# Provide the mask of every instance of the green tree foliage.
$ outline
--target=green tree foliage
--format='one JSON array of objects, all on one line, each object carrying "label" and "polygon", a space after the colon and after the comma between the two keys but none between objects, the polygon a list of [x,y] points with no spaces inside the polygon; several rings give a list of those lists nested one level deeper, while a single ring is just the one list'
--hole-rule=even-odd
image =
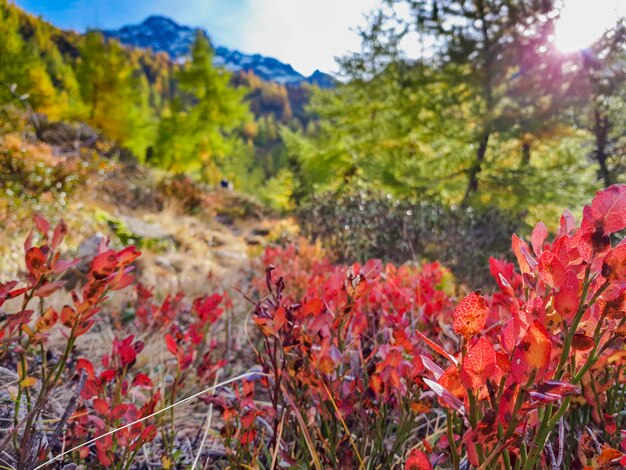
[{"label": "green tree foliage", "polygon": [[155,149],[154,162],[172,171],[192,171],[201,174],[203,178],[209,182],[215,183],[225,176],[224,171],[225,167],[238,168],[237,161],[245,158],[248,153],[238,132],[244,124],[252,119],[247,106],[244,102],[245,90],[236,88],[230,85],[230,74],[224,69],[212,65],[213,51],[208,40],[202,33],[198,33],[193,47],[190,61],[178,72],[177,76],[182,96],[172,100],[168,114],[162,118]]},{"label": "green tree foliage", "polygon": [[117,41],[105,41],[99,32],[88,32],[85,37],[80,52],[76,73],[83,101],[86,108],[86,119],[89,124],[100,129],[109,137],[126,146],[138,156],[143,156],[150,142],[155,123],[152,111],[149,106],[149,89],[145,77],[133,68],[124,49]]},{"label": "green tree foliage", "polygon": [[[549,40],[557,13],[554,2],[505,0],[445,0],[403,1],[387,1],[387,6],[372,16],[369,26],[361,32],[362,50],[342,59],[341,66],[347,81],[334,90],[315,92],[310,111],[320,118],[312,133],[283,132],[290,154],[301,166],[300,178],[307,193],[336,188],[349,182],[417,199],[427,196],[447,203],[480,206],[496,205],[504,209],[514,209],[522,204],[530,208],[529,216],[533,217],[564,204],[574,205],[593,189],[593,171],[584,155],[583,144],[588,135],[566,115],[578,86],[572,79],[568,58],[557,51]],[[404,52],[407,42],[415,45],[425,44],[420,56],[410,60]]]},{"label": "green tree foliage", "polygon": [[571,69],[575,71],[575,76],[571,81],[577,85],[575,89],[577,94],[570,109],[576,124],[587,130],[590,136],[588,142],[590,160],[596,164],[598,169],[597,174],[599,180],[607,187],[614,183],[623,182],[626,169],[626,20],[622,20],[591,47],[576,55],[572,59]]},{"label": "green tree foliage", "polygon": [[5,102],[11,99],[11,95],[10,88],[15,84],[14,90],[24,93],[31,86],[31,78],[28,72],[33,62],[33,58],[28,52],[24,38],[20,35],[19,28],[19,16],[16,10],[4,0],[0,0],[0,80],[1,84],[0,93],[0,98]]}]

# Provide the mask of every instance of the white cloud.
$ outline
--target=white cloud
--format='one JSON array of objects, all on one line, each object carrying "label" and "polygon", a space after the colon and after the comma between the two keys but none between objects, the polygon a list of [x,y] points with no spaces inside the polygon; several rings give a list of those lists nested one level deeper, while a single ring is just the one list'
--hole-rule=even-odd
[{"label": "white cloud", "polygon": [[245,36],[243,43],[240,47],[247,52],[260,51],[292,65],[297,70],[307,75],[317,69],[336,73],[337,67],[333,57],[342,55],[349,51],[359,50],[360,40],[355,29],[366,24],[365,16],[380,3],[375,0],[319,0],[315,1],[297,0],[251,0],[246,21],[242,26]]}]

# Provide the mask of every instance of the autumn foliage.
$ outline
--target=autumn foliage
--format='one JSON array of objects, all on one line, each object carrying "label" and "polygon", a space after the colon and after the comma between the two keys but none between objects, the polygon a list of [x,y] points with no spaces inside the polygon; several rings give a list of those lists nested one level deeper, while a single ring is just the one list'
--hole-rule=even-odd
[{"label": "autumn foliage", "polygon": [[[585,207],[580,225],[565,211],[553,238],[543,223],[538,223],[527,241],[513,234],[512,251],[518,265],[492,257],[489,267],[498,289],[472,292],[455,300],[451,274],[438,263],[393,265],[374,260],[348,266],[332,265],[321,247],[304,242],[266,250],[259,264],[266,269],[245,291],[250,310],[241,312],[245,341],[235,341],[228,331],[236,307],[228,293],[211,293],[191,300],[183,293],[173,293],[160,300],[153,289],[134,282],[133,265],[140,253],[133,247],[116,250],[103,242],[92,258],[70,259],[60,253],[68,227],[62,222],[53,228],[40,216],[25,244],[25,276],[0,285],[0,362],[16,376],[2,397],[0,412],[9,419],[0,431],[0,449],[14,468],[37,468],[72,462],[92,468],[185,468],[198,459],[211,468],[403,468],[411,470],[438,468],[604,468],[626,466],[626,420],[623,415],[626,399],[626,243],[617,236],[626,226],[626,186],[611,186]],[[213,430],[201,439],[204,423],[200,423],[190,456],[181,451],[185,446],[176,410],[182,400],[193,395]],[[84,338],[101,328],[105,317],[114,325],[107,351],[90,357]],[[124,315],[110,299],[117,290],[126,292]],[[147,360],[157,346],[164,359],[157,365]],[[53,414],[52,402],[62,401],[64,412]],[[80,278],[67,293],[68,274]],[[208,434],[214,441],[210,449],[203,444]]]}]

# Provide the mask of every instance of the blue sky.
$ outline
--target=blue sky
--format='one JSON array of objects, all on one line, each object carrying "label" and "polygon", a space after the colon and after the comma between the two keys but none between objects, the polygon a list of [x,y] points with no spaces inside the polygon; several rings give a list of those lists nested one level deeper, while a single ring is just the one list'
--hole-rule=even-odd
[{"label": "blue sky", "polygon": [[334,57],[359,48],[358,36],[353,30],[356,26],[365,24],[364,15],[377,5],[378,0],[146,0],[12,0],[18,5],[31,13],[39,15],[59,27],[83,31],[88,28],[115,29],[127,24],[137,24],[151,14],[161,14],[173,18],[178,23],[205,28],[217,44],[251,53],[257,52],[275,57],[294,66],[300,72],[310,74],[317,68],[329,72],[336,71]]},{"label": "blue sky", "polygon": [[[328,72],[337,72],[334,57],[359,49],[359,38],[353,29],[366,23],[365,15],[380,4],[381,0],[12,0],[31,13],[40,15],[57,26],[82,31],[88,28],[115,29],[127,24],[137,24],[151,14],[161,14],[172,18],[181,24],[204,27],[218,46],[222,45],[249,53],[259,53],[275,57],[307,75],[318,69]],[[599,36],[607,26],[614,23],[618,15],[626,14],[626,0],[562,0],[565,5],[561,23],[557,29],[557,43],[564,51],[577,50],[586,46]],[[409,56],[420,53],[417,49],[418,41],[407,41],[406,50]],[[588,10],[591,1],[593,5],[593,11]]]}]

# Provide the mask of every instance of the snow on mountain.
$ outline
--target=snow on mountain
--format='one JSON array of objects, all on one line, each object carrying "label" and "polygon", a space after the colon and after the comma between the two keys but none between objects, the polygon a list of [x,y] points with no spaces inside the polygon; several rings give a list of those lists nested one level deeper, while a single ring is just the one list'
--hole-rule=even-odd
[{"label": "snow on mountain", "polygon": [[[198,30],[208,38],[209,37],[205,30],[180,25],[171,19],[163,16],[151,16],[138,25],[130,25],[114,31],[102,31],[106,37],[118,39],[123,44],[135,47],[146,48],[167,53],[175,60],[180,60],[189,54]],[[306,77],[294,70],[292,66],[276,59],[258,54],[247,54],[221,46],[215,47],[214,63],[233,71],[251,70],[258,76],[266,80],[288,85],[296,85],[304,82],[314,84],[323,88],[329,88],[334,86],[334,79],[329,75],[317,70],[310,77]]]}]

